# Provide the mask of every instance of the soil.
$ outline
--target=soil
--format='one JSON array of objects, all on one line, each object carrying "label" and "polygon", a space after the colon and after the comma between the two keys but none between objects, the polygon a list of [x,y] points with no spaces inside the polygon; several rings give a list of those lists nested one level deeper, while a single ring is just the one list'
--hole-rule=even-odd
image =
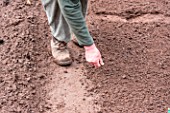
[{"label": "soil", "polygon": [[89,12],[87,17],[87,21],[91,35],[94,37],[97,46],[101,52],[105,63],[105,65],[99,69],[95,69],[85,62],[83,49],[78,47],[71,42],[69,43],[69,47],[73,55],[74,63],[69,67],[61,67],[55,64],[51,55],[50,46],[51,33],[50,32],[46,16],[40,1],[32,1],[31,5],[26,4],[26,0],[2,0],[0,3],[0,22],[1,20],[0,29],[0,103],[0,112],[3,113],[124,113],[166,113],[170,104],[170,9],[170,0],[142,0],[138,1],[134,0],[90,0],[89,5]]},{"label": "soil", "polygon": [[101,113],[165,113],[170,105],[170,61],[170,20],[170,13],[168,9],[170,8],[170,2],[167,0],[158,1],[158,0],[153,1],[151,0],[142,0],[138,1],[134,0],[95,0],[91,2],[92,9],[90,23],[91,32],[96,40],[95,40],[103,56],[106,65],[99,69],[93,69],[89,67],[87,68],[88,72],[87,76],[92,80],[95,85],[94,91],[100,98],[97,104],[101,105]]}]

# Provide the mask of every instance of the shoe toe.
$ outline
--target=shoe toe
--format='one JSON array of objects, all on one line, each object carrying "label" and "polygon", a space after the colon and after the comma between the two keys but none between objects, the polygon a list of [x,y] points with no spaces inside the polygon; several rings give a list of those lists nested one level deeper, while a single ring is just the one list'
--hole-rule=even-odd
[{"label": "shoe toe", "polygon": [[72,59],[70,58],[65,58],[67,59],[55,60],[55,61],[58,65],[63,66],[68,66],[72,64]]}]

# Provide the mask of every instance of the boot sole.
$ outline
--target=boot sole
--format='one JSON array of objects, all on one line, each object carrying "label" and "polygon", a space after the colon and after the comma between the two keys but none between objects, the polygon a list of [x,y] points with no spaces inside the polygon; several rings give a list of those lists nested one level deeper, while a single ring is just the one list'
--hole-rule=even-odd
[{"label": "boot sole", "polygon": [[70,66],[72,63],[72,61],[63,62],[59,61],[61,62],[54,60],[54,62],[60,66]]}]

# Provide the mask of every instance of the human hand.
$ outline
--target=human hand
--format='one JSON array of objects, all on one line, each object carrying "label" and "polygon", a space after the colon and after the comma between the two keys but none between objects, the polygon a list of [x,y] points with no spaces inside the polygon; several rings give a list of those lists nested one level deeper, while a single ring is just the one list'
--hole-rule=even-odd
[{"label": "human hand", "polygon": [[84,46],[85,51],[85,55],[86,61],[93,65],[94,66],[96,67],[94,68],[98,68],[103,65],[104,65],[104,63],[101,57],[101,53],[100,52],[95,45],[94,43],[93,45],[89,46]]}]

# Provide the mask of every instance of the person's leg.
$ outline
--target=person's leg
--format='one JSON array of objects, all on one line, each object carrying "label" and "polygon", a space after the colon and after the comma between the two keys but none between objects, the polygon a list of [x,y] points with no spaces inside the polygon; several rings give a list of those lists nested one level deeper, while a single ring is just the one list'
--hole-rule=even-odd
[{"label": "person's leg", "polygon": [[75,35],[76,36],[78,41],[80,45],[85,46],[89,46],[93,44],[94,42],[92,36],[90,34],[86,24],[85,19],[82,12],[81,4],[80,0],[58,0],[58,3],[62,13],[71,30]]},{"label": "person's leg", "polygon": [[62,14],[61,13],[60,9],[58,5],[58,0],[42,0],[42,3],[44,7],[48,20],[51,30],[52,34],[57,40],[66,42],[67,44],[70,40],[71,36],[69,27]]},{"label": "person's leg", "polygon": [[70,53],[67,48],[67,42],[71,41],[70,40],[70,30],[68,26],[68,25],[63,17],[63,16],[60,11],[59,5],[58,4],[58,0],[42,0],[42,3],[46,12],[46,13],[51,30],[54,37],[51,41],[51,48],[52,54],[57,64],[62,66],[69,65],[73,62],[72,61]]},{"label": "person's leg", "polygon": [[82,11],[84,17],[85,17],[87,12],[87,6],[88,8],[87,4],[88,6],[88,0],[79,0],[81,1]]},{"label": "person's leg", "polygon": [[[81,6],[80,5],[82,13],[84,17],[85,20],[85,18],[87,13],[88,5],[88,0],[80,0]],[[80,47],[84,47],[80,45],[79,44],[77,40],[77,38],[73,33],[72,35],[72,42]]]}]

